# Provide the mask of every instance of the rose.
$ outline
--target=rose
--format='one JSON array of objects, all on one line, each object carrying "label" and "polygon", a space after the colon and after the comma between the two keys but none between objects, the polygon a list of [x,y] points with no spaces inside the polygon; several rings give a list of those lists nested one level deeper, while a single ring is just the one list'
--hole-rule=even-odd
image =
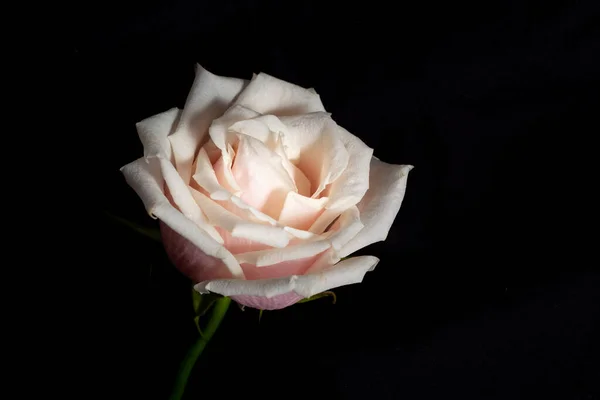
[{"label": "rose", "polygon": [[371,255],[341,259],[370,244],[385,239],[402,203],[408,174],[412,166],[387,164],[372,156],[373,151],[358,138],[336,124],[326,111],[317,93],[262,73],[247,81],[215,75],[197,65],[196,76],[183,110],[174,108],[135,124],[144,149],[145,156],[121,168],[126,180],[141,198],[149,214],[160,220],[161,234],[166,252],[177,268],[197,283],[194,288],[201,293],[212,292],[231,297],[240,304],[261,309],[279,309],[331,288],[361,282],[366,272],[373,269],[379,260]]}]

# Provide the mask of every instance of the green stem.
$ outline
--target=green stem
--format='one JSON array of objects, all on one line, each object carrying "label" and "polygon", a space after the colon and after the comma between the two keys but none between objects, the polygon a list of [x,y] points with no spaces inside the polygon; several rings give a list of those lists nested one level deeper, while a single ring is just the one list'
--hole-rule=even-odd
[{"label": "green stem", "polygon": [[189,376],[197,360],[216,331],[223,319],[228,309],[231,299],[227,297],[223,297],[215,301],[212,311],[211,316],[202,334],[190,348],[181,364],[170,399],[171,400],[178,400],[182,399]]}]

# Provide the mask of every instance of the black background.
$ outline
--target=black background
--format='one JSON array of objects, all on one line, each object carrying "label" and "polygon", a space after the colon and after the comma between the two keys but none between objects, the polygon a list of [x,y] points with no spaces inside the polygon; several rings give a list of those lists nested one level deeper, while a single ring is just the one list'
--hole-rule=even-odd
[{"label": "black background", "polygon": [[154,224],[117,169],[143,153],[133,125],[139,120],[184,103],[197,61],[215,74],[247,78],[260,71],[317,90],[334,119],[375,149],[375,156],[390,163],[413,164],[405,200],[386,242],[375,244],[359,253],[377,255],[382,261],[362,284],[337,289],[337,305],[326,299],[266,313],[259,324],[257,310],[233,308],[197,366],[185,398],[231,398],[237,395],[260,398],[393,399],[599,399],[600,275],[587,250],[594,250],[595,225],[585,206],[598,179],[584,177],[594,165],[594,149],[586,139],[597,136],[599,53],[598,7],[592,2],[526,2],[516,1],[468,3],[403,2],[391,4],[254,1],[158,1],[83,3],[76,7],[73,53],[79,92],[76,106],[86,147],[94,150],[94,199],[100,201],[91,222],[98,236],[88,268],[105,287],[93,317],[98,340],[87,353],[96,363],[97,390],[113,398],[167,399],[178,364],[195,335],[191,311],[189,282],[167,263],[161,247],[102,217],[105,210],[149,226]]}]

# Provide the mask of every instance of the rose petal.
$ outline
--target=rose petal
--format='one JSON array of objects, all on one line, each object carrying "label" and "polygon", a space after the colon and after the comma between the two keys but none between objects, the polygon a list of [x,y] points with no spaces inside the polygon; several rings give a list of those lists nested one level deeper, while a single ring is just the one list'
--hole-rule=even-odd
[{"label": "rose petal", "polygon": [[209,128],[209,133],[212,140],[216,146],[223,151],[225,151],[231,138],[237,140],[236,135],[229,132],[231,126],[238,122],[260,116],[261,114],[240,105],[234,105],[227,110],[223,115],[212,122]]},{"label": "rose petal", "polygon": [[219,182],[212,165],[211,165],[209,157],[203,146],[200,150],[196,159],[196,164],[195,173],[192,178],[205,190],[209,193],[210,197],[215,200],[227,200],[231,197],[231,193],[224,188]]},{"label": "rose petal", "polygon": [[246,263],[254,265],[258,267],[264,267],[287,261],[295,260],[313,256],[322,252],[330,248],[331,246],[330,242],[324,238],[320,240],[303,242],[299,244],[290,246],[283,248],[237,254],[236,258],[240,264]]},{"label": "rose petal", "polygon": [[199,152],[196,162],[196,172],[192,178],[222,207],[236,215],[251,221],[260,222],[265,222],[271,225],[277,225],[277,221],[271,217],[250,206],[238,197],[230,192],[221,185],[212,166],[204,147]]},{"label": "rose petal", "polygon": [[261,115],[250,119],[237,122],[229,127],[230,131],[241,133],[255,138],[263,143],[268,148],[280,156],[282,161],[283,166],[294,183],[297,192],[305,196],[310,196],[310,182],[303,172],[292,163],[290,161],[285,151],[284,138],[287,133],[287,128],[275,115]]},{"label": "rose petal", "polygon": [[216,146],[212,139],[209,139],[202,147],[202,149],[204,149],[208,156],[211,165],[214,165],[217,161],[222,155],[222,153],[221,149]]},{"label": "rose petal", "polygon": [[145,158],[160,156],[170,160],[171,152],[171,146],[167,136],[171,134],[176,127],[181,110],[173,107],[172,109],[145,119],[136,124],[138,135],[143,145]]},{"label": "rose petal", "polygon": [[227,149],[213,166],[215,173],[219,183],[228,191],[236,195],[237,196],[241,195],[242,191],[236,179],[233,174],[232,170],[233,160],[235,153],[231,146],[228,143]]},{"label": "rose petal", "polygon": [[240,264],[243,270],[247,280],[266,279],[286,277],[293,275],[303,275],[309,267],[311,267],[319,257],[320,253],[315,255],[299,259],[297,259],[281,262],[273,265],[258,267],[252,264],[246,263]]},{"label": "rose petal", "polygon": [[223,238],[224,242],[223,246],[229,250],[233,255],[241,253],[271,249],[273,247],[268,245],[247,239],[238,237],[233,237],[231,233],[224,228],[216,227],[217,231],[220,233]]},{"label": "rose petal", "polygon": [[294,228],[288,227],[289,226],[284,226],[285,230],[296,238],[302,240],[310,240],[318,238],[318,235],[316,235],[311,232]]},{"label": "rose petal", "polygon": [[306,270],[305,274],[314,274],[330,268],[338,263],[342,259],[339,256],[338,251],[331,247],[329,250],[321,254],[313,264],[311,267]]},{"label": "rose petal", "polygon": [[255,280],[242,280],[222,279],[200,282],[193,287],[200,293],[214,292],[226,296],[259,296],[269,298],[293,292],[305,298],[330,289],[350,284],[362,282],[364,275],[374,269],[379,259],[372,256],[361,256],[344,260],[328,269],[318,273],[299,276],[295,275],[283,278]]},{"label": "rose petal", "polygon": [[203,229],[219,243],[223,243],[221,237],[211,224],[209,224],[205,216],[194,199],[190,192],[191,188],[184,183],[177,171],[171,162],[161,157],[159,159],[161,172],[170,196],[170,197],[181,212],[184,215]]},{"label": "rose petal", "polygon": [[284,168],[288,173],[292,180],[295,184],[296,189],[299,195],[306,196],[311,196],[311,184],[307,177],[300,169],[290,162],[284,149],[283,145],[283,141],[282,134],[279,134],[276,143],[274,152],[279,155],[282,160],[282,164]]},{"label": "rose petal", "polygon": [[195,79],[187,99],[176,131],[169,137],[172,147],[177,168],[184,182],[189,182],[191,177],[193,160],[200,144],[204,141],[210,125],[214,119],[222,115],[245,86],[246,80],[218,76],[211,73],[197,64]]},{"label": "rose petal", "polygon": [[158,218],[179,234],[208,255],[222,260],[232,276],[238,278],[244,278],[243,272],[235,257],[206,232],[184,216],[181,212],[174,208],[165,196],[161,188],[162,180],[159,163],[153,158],[148,164],[145,159],[141,158],[120,168],[127,182],[136,192],[143,202],[148,213],[154,218]]},{"label": "rose petal", "polygon": [[349,154],[337,131],[338,127],[328,113],[318,112],[304,115],[281,117],[281,121],[287,128],[282,138],[285,149],[289,159],[293,161],[307,177],[311,184],[313,198],[317,198],[327,185],[339,178],[349,163]]},{"label": "rose petal", "polygon": [[235,105],[241,105],[253,110],[262,114],[287,115],[291,115],[302,114],[319,111],[325,111],[319,95],[294,84],[281,80],[264,73],[261,73],[254,76],[250,82],[234,102]]},{"label": "rose petal", "polygon": [[347,150],[349,155],[349,160],[346,168],[341,175],[331,185],[328,192],[329,202],[326,207],[329,209],[346,209],[351,206],[355,205],[363,198],[369,187],[369,168],[373,150],[366,145],[357,137],[353,135],[343,128],[338,126],[337,133]]},{"label": "rose petal", "polygon": [[309,229],[310,232],[317,234],[322,234],[341,214],[344,210],[340,208],[336,209],[328,209],[326,208],[318,217],[314,222]]},{"label": "rose petal", "polygon": [[278,295],[271,298],[256,296],[241,295],[237,296],[231,296],[231,298],[239,304],[249,307],[261,310],[275,310],[284,308],[293,305],[304,298],[293,292],[289,292],[284,294]]},{"label": "rose petal", "polygon": [[388,233],[401,206],[405,193],[408,174],[413,167],[409,165],[396,165],[384,163],[374,158],[371,160],[370,175],[370,187],[364,198],[358,205],[360,212],[360,217],[364,227],[356,236],[341,249],[340,256],[344,257],[370,244],[386,239]]},{"label": "rose petal", "polygon": [[[229,203],[236,207],[236,214],[245,216],[249,218],[255,218],[260,221],[267,222],[272,225],[277,225],[277,221],[273,218],[253,207],[249,205],[237,196],[232,196]],[[239,210],[243,212],[242,214],[239,214]]]},{"label": "rose petal", "polygon": [[178,114],[175,108],[171,110],[154,116],[139,122],[136,126],[139,134],[145,146],[145,157],[147,162],[151,162],[151,159],[158,159],[162,175],[172,200],[183,214],[203,229],[217,241],[222,244],[221,237],[212,225],[208,224],[206,219],[191,195],[188,185],[183,181],[175,168],[169,159],[167,151],[168,145],[166,138],[168,134],[173,127]]},{"label": "rose petal", "polygon": [[[333,225],[330,231],[331,235],[327,235],[331,243],[333,248],[339,252],[348,242],[357,236],[364,227],[359,210],[356,206],[353,206],[342,213],[335,223]],[[343,257],[348,254],[339,256]]]},{"label": "rose petal", "polygon": [[252,137],[240,134],[236,158],[232,170],[235,179],[242,191],[241,199],[248,204],[260,210],[266,214],[274,218],[278,217],[288,192],[294,190],[295,185],[283,167],[281,157],[270,150],[260,141]]},{"label": "rose petal", "polygon": [[239,217],[225,209],[203,194],[191,188],[191,193],[199,206],[206,214],[210,222],[215,225],[223,228],[230,232],[232,236],[280,248],[287,246],[289,242],[289,238],[288,233],[279,227],[269,225],[265,225],[247,221]]},{"label": "rose petal", "polygon": [[[273,151],[275,150],[278,133],[271,130],[268,125],[261,120],[266,116],[260,116],[260,117],[253,119],[242,120],[230,126],[229,130],[238,133],[254,138],[261,142],[269,149]],[[267,117],[273,117],[272,115]]]},{"label": "rose petal", "polygon": [[279,219],[279,223],[288,226],[298,229],[305,230],[309,229],[323,210],[328,198],[315,199],[308,197],[306,197],[294,192],[289,192],[286,197]]},{"label": "rose petal", "polygon": [[[229,132],[235,132],[252,137],[263,143],[267,148],[281,157],[281,163],[294,185],[294,190],[304,195],[310,195],[310,183],[302,171],[292,164],[287,157],[283,147],[282,138],[286,129],[285,125],[276,117],[272,115],[261,115],[251,119],[239,121],[229,127]],[[231,138],[232,143],[236,142]]]},{"label": "rose petal", "polygon": [[190,241],[184,238],[163,222],[161,220],[159,224],[160,228],[162,242],[166,253],[173,264],[180,271],[186,276],[196,282],[213,279],[226,279],[231,278],[231,273],[221,259],[206,254]]},{"label": "rose petal", "polygon": [[[260,140],[268,146],[271,150],[275,150],[276,138],[287,133],[287,128],[277,116],[270,114],[258,115],[247,121],[240,121],[230,127],[232,130],[252,136]],[[256,125],[257,129],[251,129]]]}]

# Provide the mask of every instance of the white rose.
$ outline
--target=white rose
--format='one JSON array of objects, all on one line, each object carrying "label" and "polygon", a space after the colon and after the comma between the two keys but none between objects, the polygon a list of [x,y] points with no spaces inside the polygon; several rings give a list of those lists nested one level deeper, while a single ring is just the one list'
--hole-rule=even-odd
[{"label": "white rose", "polygon": [[248,81],[214,75],[197,65],[196,77],[183,110],[175,108],[139,122],[136,126],[144,148],[144,156],[122,168],[126,180],[141,198],[149,214],[161,221],[161,231],[166,252],[177,268],[196,282],[195,289],[201,293],[212,292],[231,297],[240,304],[261,309],[279,309],[293,304],[301,299],[338,286],[361,282],[366,272],[372,270],[379,260],[371,255],[341,259],[370,244],[385,239],[403,200],[408,174],[412,166],[387,164],[372,156],[373,151],[358,138],[336,124],[326,111],[317,93],[262,73]]}]

